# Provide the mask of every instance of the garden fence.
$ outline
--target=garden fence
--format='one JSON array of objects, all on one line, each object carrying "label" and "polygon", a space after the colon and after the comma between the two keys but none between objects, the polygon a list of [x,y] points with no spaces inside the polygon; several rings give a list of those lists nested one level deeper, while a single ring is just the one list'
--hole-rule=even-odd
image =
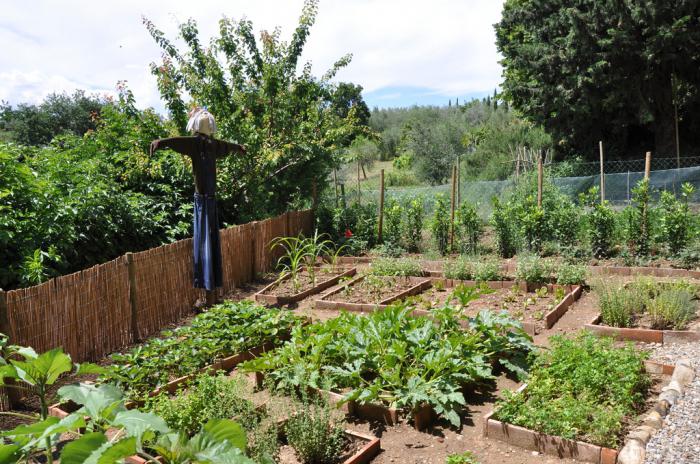
[{"label": "garden fence", "polygon": [[[96,361],[108,354],[146,337],[190,314],[197,299],[203,297],[203,292],[192,287],[193,266],[191,238],[173,243],[137,253],[128,253],[113,260],[76,273],[55,278],[36,286],[4,292],[0,290],[0,331],[8,335],[12,344],[30,346],[39,352],[62,346],[75,362]],[[311,209],[286,213],[274,218],[227,228],[221,231],[221,241],[224,277],[223,289],[225,293],[253,280],[258,273],[270,270],[280,255],[280,251],[270,249],[270,242],[276,237],[311,233],[313,228],[313,215]]]}]

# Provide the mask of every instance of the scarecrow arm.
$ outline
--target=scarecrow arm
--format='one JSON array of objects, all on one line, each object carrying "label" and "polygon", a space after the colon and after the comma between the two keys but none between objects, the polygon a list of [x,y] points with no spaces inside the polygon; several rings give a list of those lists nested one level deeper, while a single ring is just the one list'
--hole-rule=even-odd
[{"label": "scarecrow arm", "polygon": [[216,139],[210,139],[210,142],[213,146],[217,158],[222,158],[229,155],[233,153],[242,154],[246,153],[245,147],[241,145],[220,140]]},{"label": "scarecrow arm", "polygon": [[159,139],[152,142],[150,146],[150,154],[153,155],[158,149],[171,149],[181,154],[190,156],[197,152],[197,137],[173,137],[171,138]]}]

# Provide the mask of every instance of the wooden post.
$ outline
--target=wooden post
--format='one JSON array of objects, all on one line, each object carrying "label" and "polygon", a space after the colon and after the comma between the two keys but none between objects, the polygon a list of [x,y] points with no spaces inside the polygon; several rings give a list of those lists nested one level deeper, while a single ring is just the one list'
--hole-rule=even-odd
[{"label": "wooden post", "polygon": [[455,224],[456,190],[456,175],[457,170],[456,166],[457,165],[453,166],[452,179],[451,208],[451,215],[450,242],[450,251],[453,249],[454,241]]},{"label": "wooden post", "polygon": [[[7,299],[7,295],[4,290],[0,289],[0,332],[8,337],[8,341],[10,341],[11,329],[9,322]],[[13,409],[15,405],[19,405],[22,395],[22,391],[16,387],[14,380],[8,378],[4,380],[6,386],[3,389],[6,396],[9,408]]]},{"label": "wooden post", "polygon": [[317,181],[314,178],[312,181],[312,211],[316,211],[318,204]]},{"label": "wooden post", "polygon": [[379,206],[378,229],[378,242],[382,244],[383,232],[383,217],[385,189],[384,185],[384,169],[381,169],[380,174],[380,189]]},{"label": "wooden post", "polygon": [[538,159],[538,188],[537,201],[538,207],[542,207],[543,182],[543,162],[542,158],[541,153]]},{"label": "wooden post", "polygon": [[652,153],[650,152],[646,152],[645,165],[645,179],[649,179],[650,177],[651,163],[651,159]]},{"label": "wooden post", "polygon": [[461,157],[459,154],[457,157],[457,205],[461,204]]},{"label": "wooden post", "polygon": [[339,204],[339,196],[338,187],[337,172],[337,168],[334,167],[333,174],[334,172],[334,178],[335,198],[335,207],[337,208]]},{"label": "wooden post", "polygon": [[340,184],[342,203],[343,209],[347,209],[347,204],[345,192],[345,187],[344,183],[342,183]]},{"label": "wooden post", "polygon": [[140,341],[140,337],[138,328],[137,293],[135,271],[135,267],[133,259],[133,255],[131,252],[127,252],[125,256],[128,269],[129,289],[129,296],[131,315],[131,333],[133,342],[136,342]]},{"label": "wooden post", "polygon": [[360,182],[360,162],[358,159],[357,166],[357,200],[358,204],[361,204]]},{"label": "wooden post", "polygon": [[516,147],[515,151],[516,155],[516,159],[515,176],[516,183],[517,183],[519,179],[520,169],[520,153],[518,148]]},{"label": "wooden post", "polygon": [[603,142],[599,141],[600,165],[600,184],[601,204],[603,204],[605,200],[605,186],[604,163],[604,157]]}]

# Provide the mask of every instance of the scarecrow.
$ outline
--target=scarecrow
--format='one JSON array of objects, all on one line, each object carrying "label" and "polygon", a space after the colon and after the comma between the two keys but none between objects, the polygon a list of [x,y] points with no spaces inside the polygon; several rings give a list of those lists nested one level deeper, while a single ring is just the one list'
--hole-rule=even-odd
[{"label": "scarecrow", "polygon": [[215,139],[211,135],[217,130],[213,116],[207,111],[201,108],[195,108],[191,111],[187,129],[195,135],[162,139],[152,141],[150,148],[151,155],[159,149],[170,149],[191,158],[195,178],[193,243],[194,247],[194,287],[206,289],[206,305],[216,303],[216,288],[222,286],[222,263],[216,202],[216,160],[232,153],[245,154],[245,148],[240,145]]}]

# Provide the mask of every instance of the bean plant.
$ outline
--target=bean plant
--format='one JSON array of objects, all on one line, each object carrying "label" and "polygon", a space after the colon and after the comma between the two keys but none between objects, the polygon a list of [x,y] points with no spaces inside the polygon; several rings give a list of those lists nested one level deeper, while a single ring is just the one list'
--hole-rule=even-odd
[{"label": "bean plant", "polygon": [[460,204],[456,214],[456,238],[458,242],[460,254],[477,254],[480,239],[483,234],[483,224],[477,213],[475,206],[471,203],[465,201]]},{"label": "bean plant", "polygon": [[438,194],[435,199],[434,212],[430,226],[436,248],[440,254],[444,255],[448,254],[449,250],[450,220],[450,215],[448,207],[447,198],[444,194]]},{"label": "bean plant", "polygon": [[404,238],[406,243],[406,247],[409,252],[419,252],[421,247],[424,218],[425,214],[424,207],[424,201],[422,197],[418,197],[409,200],[405,206],[405,219],[402,226]]}]

